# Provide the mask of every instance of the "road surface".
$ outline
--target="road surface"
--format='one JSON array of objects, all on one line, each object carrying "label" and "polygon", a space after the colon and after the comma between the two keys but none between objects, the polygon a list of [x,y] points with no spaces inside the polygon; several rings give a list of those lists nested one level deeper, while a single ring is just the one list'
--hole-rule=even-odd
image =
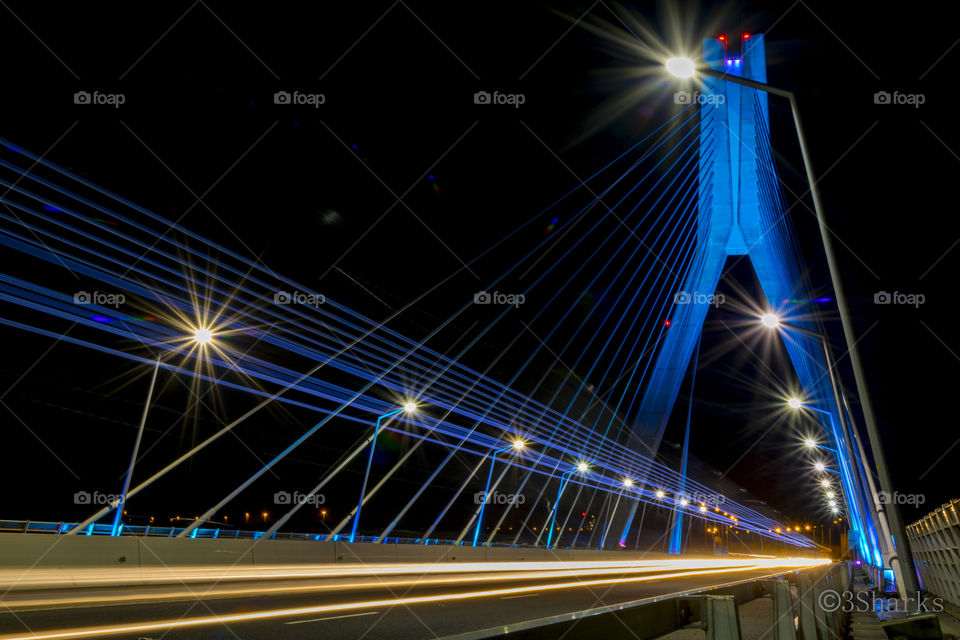
[{"label": "road surface", "polygon": [[382,640],[431,639],[550,616],[775,574],[818,562],[811,560],[709,558],[618,563],[609,562],[491,563],[484,565],[341,565],[313,573],[284,568],[265,575],[240,573],[226,577],[199,574],[146,584],[98,584],[67,588],[46,586],[6,591],[0,616],[0,640],[90,638],[189,640],[196,639],[263,640],[312,638]]}]

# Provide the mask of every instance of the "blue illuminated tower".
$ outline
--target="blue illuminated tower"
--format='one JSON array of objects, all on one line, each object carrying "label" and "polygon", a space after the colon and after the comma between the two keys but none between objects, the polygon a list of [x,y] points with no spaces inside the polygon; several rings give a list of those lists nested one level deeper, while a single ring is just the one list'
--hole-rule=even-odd
[{"label": "blue illuminated tower", "polygon": [[[776,309],[785,301],[808,298],[799,255],[794,249],[792,231],[783,216],[785,210],[769,141],[767,93],[704,75],[702,92],[691,96],[700,103],[699,203],[696,253],[682,290],[676,293],[670,327],[662,339],[639,410],[632,417],[634,434],[653,451],[660,443],[709,310],[717,303],[716,289],[729,256],[747,256],[756,273],[769,308]],[[803,349],[799,343],[787,341],[787,351],[807,398],[813,398],[828,411],[817,416],[837,448],[841,482],[850,507],[850,525],[864,558],[879,560],[872,524],[865,519],[870,513],[844,445],[844,433],[828,415],[840,415],[824,372],[827,364],[822,354]],[[706,39],[703,44],[703,62],[718,71],[763,83],[767,81],[763,35],[741,35],[738,52],[733,52],[726,38]],[[683,513],[676,514],[670,552],[678,553]],[[636,510],[636,502],[626,512],[620,542],[624,543]],[[812,321],[799,321],[810,330],[818,329]]]}]

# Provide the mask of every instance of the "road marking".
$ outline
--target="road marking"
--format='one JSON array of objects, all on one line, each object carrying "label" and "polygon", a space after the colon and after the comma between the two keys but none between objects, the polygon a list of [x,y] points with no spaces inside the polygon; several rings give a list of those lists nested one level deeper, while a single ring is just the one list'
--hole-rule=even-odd
[{"label": "road marking", "polygon": [[519,598],[536,597],[542,594],[528,594],[526,595],[522,595],[510,596],[499,598],[502,599],[514,599]]},{"label": "road marking", "polygon": [[373,615],[379,613],[378,611],[373,611],[369,612],[361,613],[343,615],[320,618],[286,622],[285,624],[289,625],[323,621],[339,619]]}]

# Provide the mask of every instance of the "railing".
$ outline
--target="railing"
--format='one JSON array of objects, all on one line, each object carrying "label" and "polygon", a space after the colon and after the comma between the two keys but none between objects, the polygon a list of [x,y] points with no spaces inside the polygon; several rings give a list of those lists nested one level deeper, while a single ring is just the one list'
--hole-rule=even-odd
[{"label": "railing", "polygon": [[930,594],[943,599],[944,608],[956,616],[960,613],[960,517],[957,512],[960,507],[960,500],[954,500],[925,515],[921,520],[907,526],[907,535],[920,579],[922,588]]},{"label": "railing", "polygon": [[705,631],[705,640],[741,640],[738,607],[759,597],[770,597],[773,601],[773,610],[766,636],[770,635],[777,640],[809,640],[843,638],[849,621],[849,613],[820,606],[824,592],[845,593],[851,589],[850,567],[846,562],[756,579],[746,580],[670,596],[661,596],[620,604],[446,637],[441,640],[483,640],[513,636],[527,640],[594,640],[598,638],[609,640],[648,640],[682,629],[697,629]]},{"label": "railing", "polygon": [[[76,527],[77,523],[10,520],[0,520],[0,533],[64,534]],[[197,528],[190,532],[190,538],[229,539],[250,539],[257,540],[263,538],[265,532],[257,530],[245,530],[219,527],[221,528]],[[149,537],[175,537],[184,531],[186,527],[143,525],[121,525],[118,535]],[[467,544],[463,540],[457,545],[456,541],[437,538],[420,538],[392,536],[382,539],[384,544],[409,544],[463,546]],[[288,540],[321,541],[327,538],[327,534],[286,532],[276,532],[270,538],[278,540]],[[100,524],[94,523],[85,528],[80,535],[111,536],[113,529],[112,524]],[[376,542],[377,536],[356,536],[355,542]],[[332,541],[346,542],[348,537],[344,535],[334,535]]]}]

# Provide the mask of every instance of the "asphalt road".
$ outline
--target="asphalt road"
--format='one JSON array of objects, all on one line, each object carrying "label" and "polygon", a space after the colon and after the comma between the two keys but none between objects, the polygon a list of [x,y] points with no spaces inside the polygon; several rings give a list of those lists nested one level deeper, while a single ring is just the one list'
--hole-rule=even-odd
[{"label": "asphalt road", "polygon": [[[403,576],[277,580],[211,585],[132,586],[12,592],[1,598],[6,608],[0,615],[0,639],[74,637],[169,640],[204,639],[244,640],[301,639],[351,639],[378,640],[431,639],[529,620],[784,572],[770,567],[750,567],[749,560],[720,572],[708,568],[693,576],[689,567],[641,573],[590,573],[586,571],[555,575],[543,572],[494,572],[449,574],[439,577]],[[129,631],[109,634],[96,626],[132,626]],[[227,620],[198,625],[200,620],[227,616]],[[157,626],[136,628],[143,623],[161,623]],[[64,635],[82,629],[89,630],[81,635]]]}]

